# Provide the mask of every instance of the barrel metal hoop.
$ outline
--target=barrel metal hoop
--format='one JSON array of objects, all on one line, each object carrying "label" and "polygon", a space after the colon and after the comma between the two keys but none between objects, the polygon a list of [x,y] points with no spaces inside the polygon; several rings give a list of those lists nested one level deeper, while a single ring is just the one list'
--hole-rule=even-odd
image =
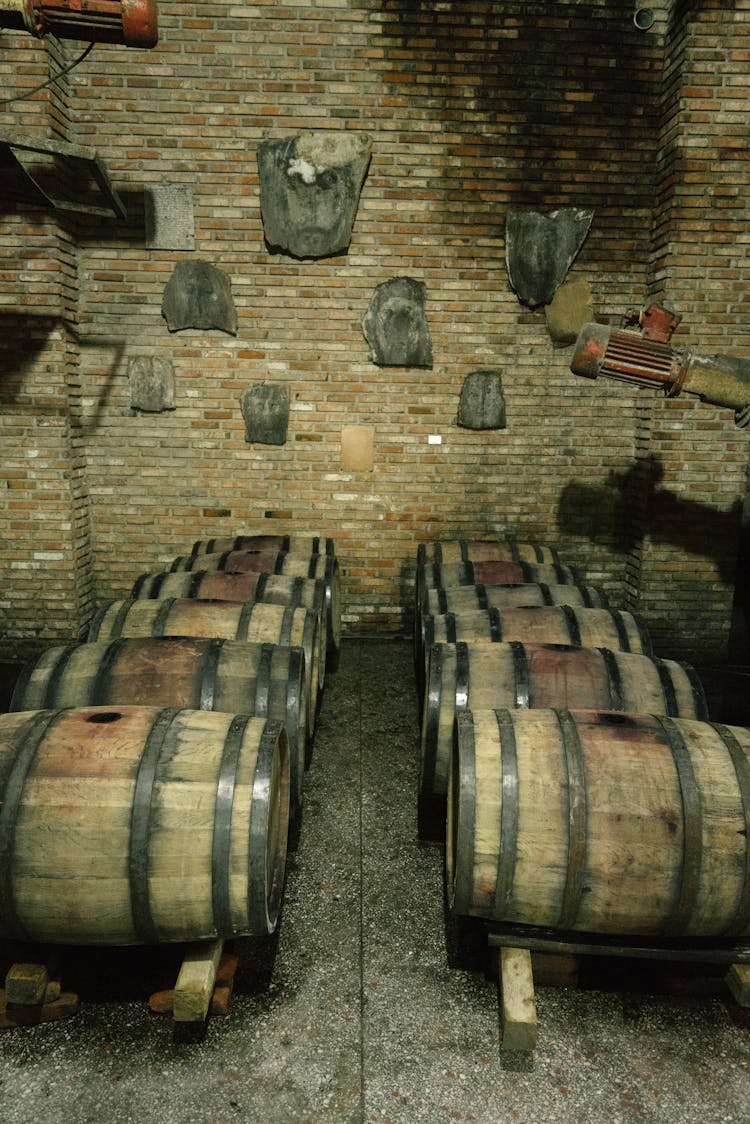
[{"label": "barrel metal hoop", "polygon": [[503,629],[500,612],[497,607],[490,607],[487,611],[488,620],[490,632],[490,638],[492,642],[497,643],[502,640],[503,633]]},{"label": "barrel metal hoop", "polygon": [[285,552],[277,551],[273,565],[272,573],[278,576],[283,574],[287,555]]},{"label": "barrel metal hoop", "polygon": [[458,767],[458,792],[455,797],[457,822],[454,827],[455,841],[453,860],[454,893],[453,909],[455,913],[462,914],[469,912],[473,893],[473,872],[475,845],[475,808],[477,794],[475,744],[472,712],[464,711],[456,715]]},{"label": "barrel metal hoop", "polygon": [[564,604],[559,606],[565,619],[569,637],[569,644],[576,646],[581,646],[581,634],[578,620],[574,607]]},{"label": "barrel metal hoop", "polygon": [[568,842],[568,856],[566,878],[558,924],[561,929],[572,929],[579,914],[583,885],[584,864],[586,855],[587,817],[587,799],[583,753],[578,727],[570,711],[566,709],[556,711],[561,732],[566,765],[569,821]]},{"label": "barrel metal hoop", "polygon": [[305,676],[305,656],[302,647],[290,647],[289,653],[288,671],[285,684],[285,710],[287,734],[296,747],[300,747],[302,766],[304,768],[304,748],[301,743],[300,717],[303,713],[302,704],[302,693]]},{"label": "barrel metal hoop", "polygon": [[476,583],[477,579],[475,566],[472,561],[469,561],[464,564],[465,580],[459,583],[464,584],[471,585]]},{"label": "barrel metal hoop", "polygon": [[238,640],[247,641],[250,624],[254,609],[258,602],[254,601],[245,601],[242,605],[238,621],[235,637]]},{"label": "barrel metal hoop", "polygon": [[260,602],[265,601],[266,597],[266,589],[270,575],[268,572],[262,572],[257,575],[257,579],[254,595],[254,600]]},{"label": "barrel metal hoop", "polygon": [[[10,712],[25,710],[29,709],[24,700],[32,674],[38,665],[35,661],[28,661],[22,669],[16,681],[8,708]],[[43,709],[43,707],[38,707],[34,709]],[[45,697],[47,692],[45,688]]]},{"label": "barrel metal hoop", "polygon": [[159,943],[159,935],[152,915],[149,883],[152,806],[158,761],[168,732],[180,708],[165,708],[158,713],[147,738],[139,762],[133,795],[131,814],[130,847],[128,861],[131,905],[134,929],[140,941],[147,944]]},{"label": "barrel metal hoop", "polygon": [[565,567],[555,563],[554,568],[555,579],[558,584],[570,584],[570,576]]},{"label": "barrel metal hoop", "polygon": [[707,700],[702,682],[698,674],[693,666],[687,663],[683,663],[682,667],[689,681],[691,688],[695,711],[695,719],[702,721],[708,721],[710,716]]},{"label": "barrel metal hoop", "polygon": [[526,649],[523,643],[519,641],[509,641],[513,667],[514,683],[515,707],[527,709],[531,706],[530,697],[530,672]]},{"label": "barrel metal hoop", "polygon": [[152,637],[164,637],[167,622],[172,609],[177,599],[173,597],[163,599],[160,603],[159,608],[152,624],[151,631]]},{"label": "barrel metal hoop", "polygon": [[219,557],[216,569],[222,571],[227,571],[227,563],[230,557],[233,552],[232,550],[228,550],[221,553]]},{"label": "barrel metal hoop", "polygon": [[665,709],[664,713],[668,716],[674,717],[679,716],[680,711],[677,699],[674,680],[670,669],[665,660],[657,657],[651,657],[654,664],[660,680],[664,697],[665,705]]},{"label": "barrel metal hoop", "polygon": [[470,674],[469,645],[465,642],[457,642],[455,646],[456,654],[456,674],[455,703],[456,709],[467,709],[469,704]]},{"label": "barrel metal hoop", "polygon": [[599,648],[598,650],[603,660],[608,682],[609,693],[611,702],[611,708],[620,711],[626,709],[623,691],[622,676],[617,654],[608,648]]},{"label": "barrel metal hoop", "polygon": [[689,750],[682,734],[672,718],[664,716],[655,716],[665,733],[673,757],[679,786],[682,811],[683,837],[683,852],[678,891],[672,908],[663,925],[663,930],[667,935],[671,933],[684,933],[687,929],[693,913],[700,883],[702,852],[702,812],[700,796]]},{"label": "barrel metal hoop", "polygon": [[191,555],[194,556],[198,555],[201,551],[201,540],[196,540],[193,544],[191,551]]},{"label": "barrel metal hoop", "polygon": [[461,560],[463,563],[470,561],[470,548],[468,540],[459,540],[459,544]]},{"label": "barrel metal hoop", "polygon": [[213,711],[215,707],[218,667],[225,641],[221,638],[211,638],[201,665],[200,676],[199,709],[205,711]]},{"label": "barrel metal hoop", "polygon": [[550,587],[547,583],[538,583],[542,598],[543,605],[552,606],[554,603]]},{"label": "barrel metal hoop", "polygon": [[[483,584],[479,584],[475,586],[475,595],[478,609],[487,610],[490,608],[488,601],[486,586]],[[446,591],[440,591],[444,594]]]},{"label": "barrel metal hoop", "polygon": [[151,575],[144,573],[137,578],[132,588],[132,593],[131,595],[133,599],[140,599],[142,596],[150,596],[150,594],[144,595],[142,593],[147,580]]},{"label": "barrel metal hoop", "polygon": [[195,570],[190,576],[188,585],[187,598],[194,599],[199,597],[201,586],[206,575],[206,571],[200,570]]},{"label": "barrel metal hoop", "polygon": [[5,938],[27,940],[28,936],[16,911],[13,883],[14,835],[20,804],[26,784],[38,747],[52,725],[63,711],[51,711],[35,712],[28,722],[17,748],[4,787],[3,798],[0,804],[0,927]]},{"label": "barrel metal hoop", "polygon": [[[300,575],[293,578],[292,585],[291,604],[296,607],[301,607],[303,604],[303,598],[306,579]],[[267,579],[267,575],[263,575]]]},{"label": "barrel metal hoop", "polygon": [[[270,781],[273,769],[273,760],[282,731],[282,724],[277,721],[266,720],[259,742],[252,791],[252,811],[250,817],[248,856],[247,899],[247,913],[250,926],[255,931],[272,931],[274,924],[271,912],[275,913],[282,886],[268,883],[268,847],[275,842],[267,837],[271,820],[270,800],[271,796]],[[265,929],[261,930],[261,919]]]},{"label": "barrel metal hoop", "polygon": [[111,607],[116,602],[111,602],[104,605],[97,610],[89,626],[87,637],[87,642],[94,642],[98,639],[102,624],[105,617]]},{"label": "barrel metal hoop", "polygon": [[90,705],[96,706],[107,705],[110,701],[108,696],[110,688],[109,678],[115,662],[123,648],[128,642],[126,638],[118,637],[109,643],[103,654],[92,683],[91,690]]},{"label": "barrel metal hoop", "polygon": [[620,650],[628,652],[633,651],[625,619],[620,610],[615,610],[610,614],[617,633],[620,646]]},{"label": "barrel metal hoop", "polygon": [[[280,550],[286,553],[290,551],[291,547],[290,535],[285,535],[281,537],[281,541]],[[319,540],[315,538],[313,538],[311,546],[311,551],[317,553],[315,545]]]},{"label": "barrel metal hoop", "polygon": [[514,888],[518,841],[519,778],[516,735],[512,712],[503,709],[495,711],[500,743],[501,791],[500,827],[497,870],[493,905],[491,915],[494,919],[502,920],[509,906]]},{"label": "barrel metal hoop", "polygon": [[422,741],[422,753],[420,787],[423,796],[434,796],[435,789],[441,706],[443,694],[443,681],[446,673],[444,657],[446,653],[446,645],[436,644],[430,647],[424,707],[424,729]]},{"label": "barrel metal hoop", "polygon": [[276,646],[270,643],[263,643],[261,646],[260,655],[256,672],[256,687],[253,713],[258,716],[268,716],[271,678],[271,665]]},{"label": "barrel metal hoop", "polygon": [[456,617],[455,613],[449,612],[444,616],[445,636],[446,643],[457,644],[458,635],[457,637]]},{"label": "barrel metal hoop", "polygon": [[[437,603],[437,607],[439,614],[443,615],[449,611],[448,606],[448,599],[447,592],[444,588],[440,587],[433,591],[436,595]],[[429,612],[429,603],[427,608]]]},{"label": "barrel metal hoop", "polygon": [[237,773],[240,754],[246,729],[251,717],[248,713],[232,717],[223,745],[215,798],[211,861],[212,867],[212,908],[215,927],[220,936],[231,936],[233,932],[230,886],[231,833]]},{"label": "barrel metal hoop", "polygon": [[435,643],[435,616],[429,615],[422,621],[422,650],[425,651]]},{"label": "barrel metal hoop", "polygon": [[292,630],[294,622],[296,609],[292,606],[285,606],[282,616],[282,620],[279,639],[279,643],[283,646],[292,646]]},{"label": "barrel metal hoop", "polygon": [[649,632],[643,619],[637,613],[630,614],[636,626],[641,646],[642,654],[649,656],[653,656],[653,648]]},{"label": "barrel metal hoop", "polygon": [[[308,573],[307,575],[308,579],[315,579],[318,575],[318,562],[319,556],[316,554],[311,554],[308,567]],[[324,569],[325,576],[328,576],[328,568],[325,564]]]},{"label": "barrel metal hoop", "polygon": [[712,724],[722,739],[735,771],[745,823],[744,831],[745,843],[745,856],[743,885],[734,917],[725,930],[725,935],[745,935],[750,925],[750,761],[735,735],[730,728],[722,724]]}]

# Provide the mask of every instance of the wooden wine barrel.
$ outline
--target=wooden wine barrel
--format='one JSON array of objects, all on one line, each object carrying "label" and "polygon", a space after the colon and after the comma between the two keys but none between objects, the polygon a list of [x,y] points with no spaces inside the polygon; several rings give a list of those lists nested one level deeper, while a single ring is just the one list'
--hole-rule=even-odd
[{"label": "wooden wine barrel", "polygon": [[280,722],[219,712],[138,707],[87,707],[0,714],[0,937],[45,943],[121,945],[192,941],[272,932],[276,926],[283,889],[289,813],[289,767],[286,736]]},{"label": "wooden wine barrel", "polygon": [[523,584],[476,585],[430,588],[425,588],[420,616],[439,615],[497,608],[567,604],[587,608],[610,608],[606,593],[594,586],[565,584],[525,583]]},{"label": "wooden wine barrel", "polygon": [[189,636],[121,638],[117,640],[52,647],[22,669],[9,706],[10,711],[89,706],[164,706],[243,713],[275,719],[285,726],[289,745],[291,806],[295,811],[301,806],[306,753],[309,707],[303,648],[214,638],[210,639]]},{"label": "wooden wine barrel", "polygon": [[322,536],[301,534],[287,535],[257,534],[253,535],[239,535],[232,537],[221,537],[205,540],[199,540],[194,543],[191,554],[195,555],[228,551],[279,551],[309,554],[335,555],[335,544],[332,538]]},{"label": "wooden wine barrel", "polygon": [[325,588],[325,603],[329,647],[335,651],[339,651],[341,636],[341,604],[339,564],[335,556],[322,554],[312,555],[277,552],[226,551],[218,553],[182,556],[175,559],[171,567],[171,572],[197,571],[222,571],[228,573],[265,573],[290,577],[322,580]]},{"label": "wooden wine barrel", "polygon": [[184,598],[166,598],[162,600],[132,598],[108,603],[98,610],[89,628],[87,639],[89,643],[122,637],[179,636],[227,639],[302,648],[305,659],[305,687],[307,702],[307,724],[308,738],[313,733],[319,695],[323,687],[325,649],[318,614],[312,610],[256,601],[238,602],[214,601]]},{"label": "wooden wine barrel", "polygon": [[462,540],[442,540],[420,543],[417,552],[417,565],[486,561],[490,560],[560,565],[561,560],[556,548],[543,544],[532,542],[518,542],[512,539]]},{"label": "wooden wine barrel", "polygon": [[446,797],[455,713],[464,710],[564,707],[570,709],[598,709],[662,714],[705,721],[709,718],[705,692],[696,671],[688,664],[602,648],[588,648],[551,644],[525,644],[517,641],[493,644],[437,644],[430,648],[421,732],[421,771],[420,792],[423,797]]},{"label": "wooden wine barrel", "polygon": [[735,937],[750,933],[750,733],[748,729],[671,717],[594,711],[500,709],[462,712],[456,716],[456,746],[449,777],[446,876],[453,913],[555,929],[627,936],[695,937]]},{"label": "wooden wine barrel", "polygon": [[526,606],[429,616],[422,621],[422,651],[426,653],[434,643],[456,643],[460,641],[485,641],[494,643],[515,640],[525,643],[553,643],[587,647],[603,647],[652,656],[652,647],[647,628],[639,616],[626,611],[594,608],[581,608],[564,604],[553,606]]}]

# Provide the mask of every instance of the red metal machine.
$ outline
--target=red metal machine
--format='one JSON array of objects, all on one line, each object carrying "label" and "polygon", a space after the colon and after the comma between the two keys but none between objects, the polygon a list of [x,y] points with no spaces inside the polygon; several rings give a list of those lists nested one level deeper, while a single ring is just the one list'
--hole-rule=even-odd
[{"label": "red metal machine", "polygon": [[619,329],[596,323],[585,324],[578,336],[569,368],[574,374],[595,379],[600,375],[638,385],[662,389],[667,397],[676,397],[683,393],[696,396],[707,403],[733,409],[737,425],[745,427],[750,421],[750,361],[734,357],[720,356],[698,356],[683,348],[672,347],[669,341],[681,318],[664,306],[654,303],[637,316],[641,333],[628,328]]},{"label": "red metal machine", "polygon": [[50,33],[61,39],[70,39],[91,42],[108,42],[136,48],[152,48],[158,43],[157,8],[156,0],[0,0],[0,26],[24,31],[41,38]]}]

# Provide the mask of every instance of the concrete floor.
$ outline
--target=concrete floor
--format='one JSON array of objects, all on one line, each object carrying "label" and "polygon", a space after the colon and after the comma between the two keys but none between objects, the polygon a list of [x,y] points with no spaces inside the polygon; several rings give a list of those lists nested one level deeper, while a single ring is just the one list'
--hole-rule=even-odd
[{"label": "concrete floor", "polygon": [[736,1006],[715,974],[690,981],[687,994],[679,992],[679,979],[659,966],[598,960],[595,986],[537,987],[539,1043],[533,1055],[500,1052],[496,984],[483,974],[448,967],[444,939],[441,847],[416,841],[417,718],[410,645],[404,641],[345,640],[339,669],[327,679],[307,788],[300,843],[290,859],[284,909],[274,961],[244,948],[241,969],[228,1016],[211,1018],[203,1042],[175,1042],[170,1021],[147,1010],[148,995],[171,953],[106,951],[68,962],[63,984],[81,989],[82,1009],[72,1020],[0,1033],[0,1120],[12,1122],[215,1124],[238,1121],[266,1124],[289,1121],[364,1122],[510,1121],[530,1124],[644,1121],[737,1124],[750,1120],[750,1016]]}]

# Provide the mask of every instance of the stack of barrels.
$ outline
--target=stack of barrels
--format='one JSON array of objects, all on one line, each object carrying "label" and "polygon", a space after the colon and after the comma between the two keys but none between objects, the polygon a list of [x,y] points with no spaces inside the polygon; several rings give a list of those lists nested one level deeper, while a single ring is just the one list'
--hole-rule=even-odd
[{"label": "stack of barrels", "polygon": [[0,716],[0,936],[41,942],[121,945],[203,940],[272,933],[277,925],[283,893],[288,845],[295,841],[301,818],[305,768],[310,764],[315,724],[327,670],[336,666],[341,635],[339,572],[333,541],[319,536],[255,536],[196,542],[190,556],[176,558],[169,571],[139,576],[128,597],[102,606],[89,626],[87,641],[50,648],[21,671],[7,714]]},{"label": "stack of barrels", "polygon": [[692,666],[654,656],[647,629],[635,614],[611,608],[603,591],[583,583],[548,545],[501,540],[489,542],[438,542],[418,548],[414,648],[422,708],[419,821],[422,838],[446,837],[446,893],[453,918],[479,917],[494,928],[521,926],[556,931],[670,938],[731,938],[750,932],[750,730],[710,723],[703,687]]}]

